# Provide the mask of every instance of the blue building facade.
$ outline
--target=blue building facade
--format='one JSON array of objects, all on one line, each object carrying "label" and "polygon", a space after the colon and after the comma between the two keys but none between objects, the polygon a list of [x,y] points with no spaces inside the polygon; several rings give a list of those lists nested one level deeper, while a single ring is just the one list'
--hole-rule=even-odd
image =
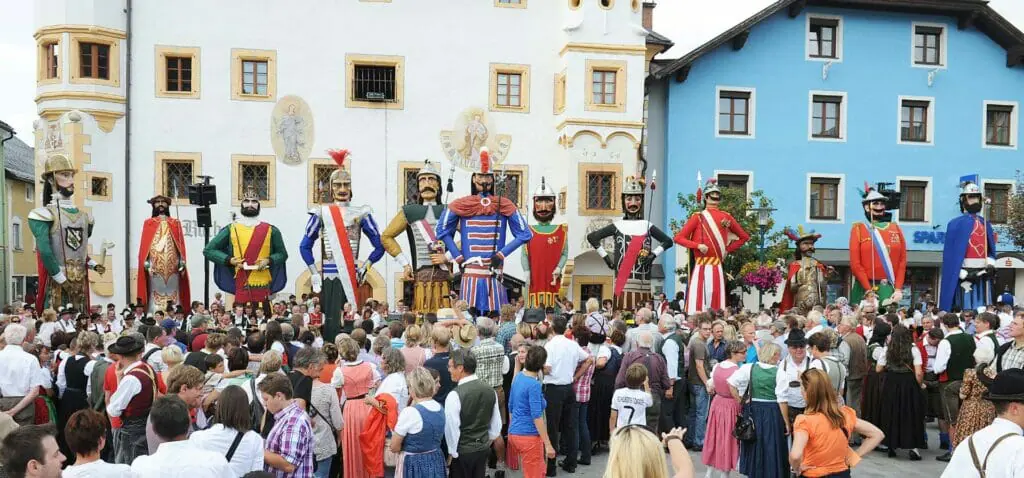
[{"label": "blue building facade", "polygon": [[[707,178],[717,176],[723,185],[762,191],[774,201],[776,227],[803,225],[822,233],[817,255],[841,271],[829,291],[832,297],[849,292],[848,247],[851,224],[864,219],[858,188],[883,181],[903,192],[903,206],[896,214],[910,249],[905,297],[936,289],[945,224],[959,213],[958,200],[960,176],[977,173],[991,202],[985,213],[996,223],[1005,219],[1007,199],[1014,186],[1015,171],[1024,168],[1019,129],[1019,108],[1024,98],[1024,67],[1019,64],[1024,35],[990,8],[977,2],[954,0],[939,8],[916,0],[895,0],[883,11],[849,0],[843,9],[812,1],[779,2],[684,57],[652,67],[652,100],[663,99],[665,107],[651,108],[652,121],[665,121],[664,140],[666,178],[665,221],[686,219],[676,195],[694,193],[698,170]],[[1024,263],[1015,256],[1000,262],[1000,292],[1005,284],[1024,296]],[[684,256],[666,257],[666,272],[683,266]],[[667,294],[680,289],[679,281],[666,281]]]}]

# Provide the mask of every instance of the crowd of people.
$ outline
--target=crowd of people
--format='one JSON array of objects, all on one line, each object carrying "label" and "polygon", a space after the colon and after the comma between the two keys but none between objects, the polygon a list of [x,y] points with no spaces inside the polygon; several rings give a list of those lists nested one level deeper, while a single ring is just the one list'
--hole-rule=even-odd
[{"label": "crowd of people", "polygon": [[332,339],[319,334],[324,319],[317,297],[291,297],[265,309],[238,304],[226,309],[218,296],[208,309],[198,302],[148,314],[142,305],[118,311],[113,304],[79,312],[70,307],[38,312],[28,305],[6,308],[0,319],[0,437],[0,466],[9,477],[89,476],[466,477],[503,476],[506,470],[521,470],[524,477],[556,476],[590,466],[595,455],[608,452],[606,478],[667,477],[666,449],[676,477],[694,476],[689,451],[699,455],[709,478],[737,473],[751,477],[847,476],[863,455],[876,450],[918,461],[929,444],[925,423],[937,420],[942,461],[951,461],[948,470],[973,470],[972,455],[1013,457],[983,466],[1024,470],[1010,451],[1024,449],[1024,311],[1003,303],[979,310],[943,312],[928,303],[883,313],[870,303],[851,305],[842,299],[804,314],[729,310],[681,315],[682,303],[659,296],[634,311],[613,310],[611,301],[559,302],[557,308],[538,309],[510,303],[494,314],[481,314],[461,300],[453,308],[418,314],[372,300],[359,307],[344,305],[342,333]]}]

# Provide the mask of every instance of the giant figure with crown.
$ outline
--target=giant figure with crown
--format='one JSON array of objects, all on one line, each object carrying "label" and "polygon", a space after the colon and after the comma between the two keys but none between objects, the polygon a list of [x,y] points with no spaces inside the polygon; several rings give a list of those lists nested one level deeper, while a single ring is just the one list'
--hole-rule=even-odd
[{"label": "giant figure with crown", "polygon": [[780,310],[784,312],[795,310],[800,314],[805,316],[816,306],[825,306],[827,298],[827,278],[833,272],[833,268],[824,264],[814,257],[816,241],[822,236],[813,230],[804,230],[802,226],[798,226],[796,230],[788,228],[784,229],[785,235],[795,243],[794,261],[789,263],[787,273]]},{"label": "giant figure with crown", "polygon": [[900,208],[900,192],[875,189],[866,183],[862,194],[862,205],[867,222],[855,222],[850,235],[849,245],[850,269],[855,281],[851,288],[850,302],[855,304],[860,302],[868,290],[874,290],[879,304],[879,312],[895,309],[901,299],[907,261],[907,247],[901,228],[892,221],[892,210]]},{"label": "giant figure with crown", "polygon": [[704,187],[697,190],[697,201],[703,203],[703,210],[692,215],[673,239],[676,243],[690,250],[690,270],[686,296],[686,313],[691,314],[703,311],[724,309],[726,305],[726,290],[723,264],[727,256],[741,247],[749,240],[749,235],[732,215],[718,208],[722,198],[721,191],[716,179],[709,179]]},{"label": "giant figure with crown", "polygon": [[[451,272],[444,254],[444,245],[436,236],[436,225],[443,212],[445,206],[441,202],[441,178],[439,170],[435,164],[427,160],[417,174],[418,197],[416,203],[403,205],[381,234],[381,240],[384,248],[403,268],[405,279],[412,282],[412,292],[411,309],[419,313],[435,312],[439,309],[451,307],[449,296]],[[408,260],[404,254],[396,238],[405,231],[410,246]]]},{"label": "giant figure with crown", "polygon": [[[506,257],[533,238],[533,234],[514,202],[495,193],[495,176],[491,168],[491,158],[488,150],[485,146],[479,151],[480,168],[471,175],[471,195],[459,198],[448,204],[437,224],[436,237],[446,245],[446,258],[460,265],[462,272],[459,296],[482,313],[499,310],[502,305],[508,303],[506,290],[500,279]],[[461,244],[456,245],[455,234],[460,234]]]},{"label": "giant figure with crown", "polygon": [[940,310],[948,311],[973,309],[993,303],[995,291],[994,286],[996,247],[995,235],[991,224],[981,214],[984,204],[983,194],[977,183],[977,177],[963,183],[959,197],[961,215],[950,220],[946,228],[939,300]]},{"label": "giant figure with crown", "polygon": [[554,307],[556,296],[561,286],[562,272],[568,257],[567,224],[552,224],[556,210],[556,194],[547,184],[543,176],[540,187],[533,193],[533,216],[538,222],[530,226],[533,237],[526,245],[521,258],[522,268],[529,279],[528,296],[526,302],[528,307]]},{"label": "giant figure with crown", "polygon": [[191,305],[189,276],[186,267],[186,254],[183,231],[180,220],[169,216],[169,207],[172,201],[168,196],[158,195],[148,200],[152,210],[152,217],[146,219],[143,224],[138,259],[137,297],[145,301],[149,314],[159,310],[168,310],[168,303],[181,305],[188,315]]},{"label": "giant figure with crown", "polygon": [[[310,210],[300,247],[300,253],[310,272],[313,292],[321,294],[322,309],[326,312],[322,334],[325,341],[332,343],[342,327],[340,312],[346,302],[356,302],[359,285],[363,283],[370,267],[382,258],[385,251],[377,224],[368,205],[351,205],[352,193],[352,182],[350,173],[345,169],[345,161],[350,157],[349,150],[329,150],[328,153],[336,163],[337,169],[329,176],[332,202]],[[359,261],[360,242],[364,234],[373,248],[366,261]],[[317,268],[312,246],[319,240],[321,244],[321,269]]]}]

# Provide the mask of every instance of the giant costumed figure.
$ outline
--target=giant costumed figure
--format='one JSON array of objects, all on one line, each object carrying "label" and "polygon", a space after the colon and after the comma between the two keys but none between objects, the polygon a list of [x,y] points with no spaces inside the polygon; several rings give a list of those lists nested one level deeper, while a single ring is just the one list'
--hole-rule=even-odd
[{"label": "giant costumed figure", "polygon": [[889,305],[889,310],[894,310],[901,299],[907,260],[907,249],[905,239],[899,226],[892,222],[892,210],[900,208],[900,193],[886,190],[880,191],[866,184],[862,196],[862,204],[867,222],[856,222],[851,230],[849,245],[849,258],[851,273],[855,279],[851,289],[850,303],[856,304],[860,302],[867,290],[874,290],[879,304],[879,312],[884,312]]},{"label": "giant costumed figure", "polygon": [[827,279],[834,269],[822,263],[813,257],[815,250],[815,242],[822,236],[813,230],[805,231],[801,225],[795,230],[786,227],[784,234],[795,243],[794,261],[789,263],[783,295],[780,305],[780,311],[786,312],[792,309],[805,316],[816,306],[825,306],[827,298]]},{"label": "giant costumed figure", "polygon": [[939,303],[940,310],[951,311],[957,309],[966,310],[988,305],[993,303],[995,296],[994,280],[995,272],[996,242],[992,226],[981,214],[985,199],[976,181],[964,183],[959,198],[961,215],[949,221],[945,235]]},{"label": "giant costumed figure", "polygon": [[259,195],[253,188],[246,188],[241,202],[240,215],[229,225],[222,228],[203,250],[204,256],[214,264],[214,283],[223,291],[234,295],[234,303],[260,307],[269,314],[269,296],[283,289],[287,281],[285,265],[288,255],[279,229],[259,219],[261,207]]},{"label": "giant costumed figure", "polygon": [[703,210],[692,215],[676,235],[673,241],[689,250],[690,260],[685,313],[690,314],[710,310],[720,310],[725,308],[727,292],[723,264],[727,256],[741,247],[749,240],[749,235],[734,217],[719,208],[722,195],[716,179],[709,179],[702,189],[698,187],[697,202],[703,202]]},{"label": "giant costumed figure", "polygon": [[533,216],[538,222],[530,227],[534,237],[525,246],[521,260],[524,271],[529,280],[528,296],[526,301],[527,307],[554,307],[556,296],[560,288],[562,272],[568,256],[567,224],[551,224],[556,212],[556,194],[546,183],[546,178],[542,177],[541,186],[533,193]]},{"label": "giant costumed figure", "polygon": [[[623,218],[587,235],[587,240],[604,260],[607,266],[615,272],[614,293],[614,309],[619,310],[634,310],[652,298],[651,283],[651,265],[660,254],[672,246],[672,239],[659,228],[644,218],[644,209],[646,189],[646,180],[642,177],[629,176],[626,180],[621,194]],[[613,238],[614,247],[612,252],[608,252],[602,244],[603,239]],[[655,187],[652,180],[652,193]]]},{"label": "giant costumed figure", "polygon": [[[357,292],[369,268],[382,257],[385,251],[377,224],[368,205],[350,206],[352,195],[352,179],[344,164],[349,155],[349,150],[329,150],[328,153],[337,164],[337,169],[329,175],[332,203],[311,209],[300,246],[300,253],[310,272],[313,292],[321,294],[320,299],[325,316],[322,334],[325,341],[332,343],[342,327],[341,311],[345,303],[357,301]],[[362,262],[358,260],[361,239],[365,233],[373,248],[367,260]],[[321,244],[322,271],[317,269],[312,247],[319,239]]]},{"label": "giant costumed figure", "polygon": [[146,303],[149,313],[166,309],[169,301],[182,306],[187,315],[191,306],[189,275],[186,269],[186,255],[183,231],[179,220],[168,216],[171,198],[161,195],[157,195],[147,201],[152,206],[152,217],[145,220],[143,225],[138,260],[137,297],[143,299]]},{"label": "giant costumed figure", "polygon": [[[495,176],[491,168],[491,158],[485,146],[479,152],[480,168],[471,175],[471,195],[459,198],[447,205],[437,226],[436,235],[446,246],[446,257],[462,267],[459,296],[482,313],[499,310],[502,305],[508,303],[506,290],[501,280],[504,259],[534,236],[513,201],[495,194]],[[458,231],[462,244],[456,245],[454,238]],[[506,244],[507,232],[512,235]]]},{"label": "giant costumed figure", "polygon": [[89,310],[90,297],[88,279],[88,269],[92,269],[101,274],[105,273],[105,267],[88,256],[88,243],[93,231],[93,217],[88,213],[77,208],[73,202],[76,169],[70,159],[62,154],[53,154],[46,159],[42,176],[44,184],[42,200],[44,205],[29,212],[29,227],[36,241],[39,280],[35,308],[40,311],[46,308],[56,308],[69,304],[76,310]]},{"label": "giant costumed figure", "polygon": [[[436,225],[444,209],[444,204],[440,203],[441,177],[437,166],[427,160],[417,174],[418,203],[403,205],[389,224],[381,234],[381,241],[386,251],[399,262],[403,269],[405,279],[412,282],[413,295],[410,304],[412,310],[422,313],[435,312],[439,309],[452,307],[448,296],[452,274],[444,254],[444,244],[436,237]],[[409,253],[411,260],[403,256],[401,247],[396,239],[402,232],[406,232],[410,246]]]}]

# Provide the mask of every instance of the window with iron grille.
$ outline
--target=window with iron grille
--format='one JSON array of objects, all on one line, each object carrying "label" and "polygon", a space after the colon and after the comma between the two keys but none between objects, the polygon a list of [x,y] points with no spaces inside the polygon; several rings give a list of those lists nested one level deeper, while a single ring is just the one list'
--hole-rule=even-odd
[{"label": "window with iron grille", "polygon": [[53,79],[58,77],[59,67],[59,43],[47,43],[44,46],[46,53],[46,68],[45,79]]},{"label": "window with iron grille", "polygon": [[925,222],[926,195],[928,183],[923,181],[900,181],[901,203],[899,213],[899,218],[901,222]]},{"label": "window with iron grille", "polygon": [[80,67],[80,78],[109,79],[109,54],[110,46],[105,44],[91,43],[79,43]]},{"label": "window with iron grille", "polygon": [[838,26],[838,20],[834,19],[815,18],[811,18],[808,35],[810,56],[814,58],[837,58],[837,51],[836,47]]},{"label": "window with iron grille", "polygon": [[748,111],[750,98],[750,92],[734,91],[721,91],[719,95],[719,133],[730,135],[747,135],[749,131]]},{"label": "window with iron grille", "polygon": [[241,93],[244,95],[267,96],[268,92],[268,60],[242,60],[242,88]]},{"label": "window with iron grille", "polygon": [[1000,146],[1011,146],[1011,126],[1013,110],[1013,105],[988,105],[986,108],[986,144]]},{"label": "window with iron grille", "polygon": [[418,176],[419,169],[415,168],[407,168],[403,170],[403,178],[405,204],[417,204],[419,200],[418,181],[417,174]]},{"label": "window with iron grille", "polygon": [[929,141],[928,132],[928,117],[929,101],[903,100],[901,107],[901,140],[911,142],[925,142]]},{"label": "window with iron grille", "polygon": [[498,3],[501,4],[518,5],[522,4],[522,0],[498,0]]},{"label": "window with iron grille", "polygon": [[164,189],[163,194],[173,199],[188,200],[188,186],[192,184],[193,178],[193,163],[190,161],[166,161],[164,164]]},{"label": "window with iron grille", "polygon": [[518,206],[521,206],[521,200],[522,172],[516,171],[505,171],[504,173],[506,176],[503,182],[495,178],[495,193],[510,200]]},{"label": "window with iron grille", "polygon": [[1011,186],[1007,184],[998,184],[986,183],[984,186],[984,192],[990,202],[987,206],[987,217],[992,224],[1007,224],[1008,220],[1009,202]]},{"label": "window with iron grille", "polygon": [[596,105],[614,105],[616,102],[616,83],[617,71],[613,70],[594,70],[592,74],[592,103]]},{"label": "window with iron grille", "polygon": [[922,65],[941,65],[941,39],[943,32],[943,28],[939,27],[923,26],[916,26],[914,38],[914,63]]},{"label": "window with iron grille", "polygon": [[521,89],[522,75],[518,73],[497,72],[497,82],[496,101],[498,106],[513,107],[519,107],[522,105],[521,96]]},{"label": "window with iron grille", "polygon": [[814,95],[812,109],[812,136],[819,138],[840,138],[841,106],[843,97],[833,96]]},{"label": "window with iron grille", "polygon": [[107,178],[103,177],[92,177],[90,183],[90,191],[92,196],[99,196],[104,197],[109,195],[108,182]]},{"label": "window with iron grille", "polygon": [[239,172],[238,200],[242,200],[246,191],[250,188],[254,189],[260,201],[269,200],[269,169],[267,164],[263,163],[244,163],[239,163],[240,174]]},{"label": "window with iron grille", "polygon": [[353,100],[370,101],[396,101],[396,67],[385,65],[357,65],[353,69]]},{"label": "window with iron grille", "polygon": [[615,183],[615,174],[612,172],[587,172],[587,209],[610,210],[614,207],[613,192],[613,186]]},{"label": "window with iron grille", "polygon": [[337,168],[331,165],[316,165],[314,171],[315,201],[322,204],[332,202],[332,194],[330,180],[330,176]]},{"label": "window with iron grille", "polygon": [[838,189],[840,180],[836,178],[812,178],[810,188],[810,218],[814,219],[833,220],[838,219]]},{"label": "window with iron grille", "polygon": [[167,82],[166,89],[170,92],[192,92],[192,57],[166,57],[166,58],[166,78]]}]

